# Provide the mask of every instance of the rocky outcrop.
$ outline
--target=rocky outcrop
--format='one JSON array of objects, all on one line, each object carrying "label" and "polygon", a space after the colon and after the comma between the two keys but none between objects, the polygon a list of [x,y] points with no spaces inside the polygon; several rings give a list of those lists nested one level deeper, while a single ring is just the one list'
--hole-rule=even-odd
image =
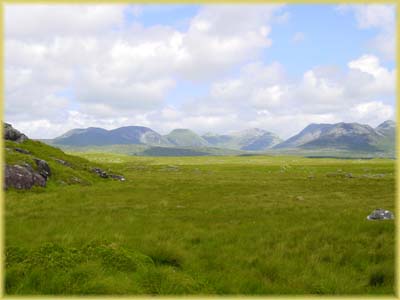
[{"label": "rocky outcrop", "polygon": [[46,179],[38,173],[33,170],[32,167],[27,164],[23,166],[19,165],[5,165],[5,188],[7,189],[11,187],[18,189],[29,189],[34,186],[38,186],[45,187],[46,185]]},{"label": "rocky outcrop", "polygon": [[98,176],[103,178],[107,178],[109,177],[107,173],[101,169],[96,167],[97,168],[92,168],[91,170],[92,172],[97,174]]},{"label": "rocky outcrop", "polygon": [[99,168],[96,167],[91,169],[92,172],[97,174],[100,177],[105,178],[109,178],[116,179],[120,181],[125,181],[125,180],[124,176],[113,174],[109,174],[103,170]]},{"label": "rocky outcrop", "polygon": [[39,158],[34,158],[34,160],[36,164],[38,171],[38,172],[46,181],[51,175],[51,170],[48,164],[45,160],[37,159]]},{"label": "rocky outcrop", "polygon": [[24,134],[13,128],[11,124],[5,123],[4,124],[4,139],[14,141],[20,143],[26,141],[24,140],[28,140],[28,137]]},{"label": "rocky outcrop", "polygon": [[376,209],[366,218],[369,220],[387,220],[394,219],[394,215],[391,211],[382,209]]},{"label": "rocky outcrop", "polygon": [[[52,175],[52,170],[46,160],[42,159],[41,152],[32,150],[31,151],[24,149],[24,146],[30,146],[26,144],[20,146],[14,143],[9,143],[11,147],[6,147],[6,155],[14,156],[14,158],[6,159],[6,161],[11,161],[15,164],[5,164],[4,171],[5,177],[4,188],[7,189],[11,188],[20,189],[29,189],[35,186],[45,187],[47,182]],[[4,123],[4,138],[7,140],[20,143],[28,139],[27,136],[15,129],[10,124]],[[99,168],[92,168],[91,171],[103,178],[108,178],[121,181],[126,181],[122,175],[110,174]],[[63,166],[70,168],[76,168],[82,170],[88,171],[87,166],[73,166],[71,162],[66,161],[53,156],[46,157],[43,152],[45,158],[54,161]],[[67,180],[68,183],[77,183],[84,184],[85,180],[73,176],[70,181]],[[22,156],[16,154],[16,152],[26,155],[26,159]],[[33,146],[37,142],[33,142],[31,149],[35,149]],[[66,183],[60,179],[58,182]],[[14,163],[18,161],[18,165]],[[39,155],[39,157],[34,156]]]}]

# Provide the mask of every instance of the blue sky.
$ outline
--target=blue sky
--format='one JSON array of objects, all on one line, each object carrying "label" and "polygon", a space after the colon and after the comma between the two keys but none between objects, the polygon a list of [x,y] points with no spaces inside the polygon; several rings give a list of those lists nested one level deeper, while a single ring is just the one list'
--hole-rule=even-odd
[{"label": "blue sky", "polygon": [[306,4],[308,5],[250,5],[246,6],[228,5],[108,5],[66,6],[36,5],[7,5],[6,13],[6,119],[34,137],[54,137],[71,128],[94,126],[110,128],[126,125],[144,125],[165,133],[177,127],[190,128],[200,133],[211,131],[220,133],[259,127],[286,137],[296,133],[309,123],[351,121],[375,125],[389,118],[394,119],[395,104],[394,77],[396,66],[394,56],[395,24],[395,7],[386,5],[355,5],[347,6]]},{"label": "blue sky", "polygon": [[[289,21],[274,26],[271,35],[274,42],[271,48],[264,50],[263,57],[264,62],[277,61],[284,62],[293,74],[300,75],[306,70],[318,64],[323,65],[328,64],[343,65],[364,53],[370,40],[378,33],[379,29],[375,28],[370,28],[366,30],[360,30],[357,26],[357,22],[352,14],[340,14],[337,10],[335,5],[287,5],[285,10],[289,15]],[[126,17],[127,23],[138,22],[147,27],[162,25],[170,26],[185,31],[189,25],[189,21],[201,9],[201,5],[140,5],[141,12],[139,16],[135,16],[127,10]],[[292,41],[293,35],[302,31],[307,37],[304,41],[296,45]],[[385,60],[382,65],[389,67],[394,67],[394,60]]]},{"label": "blue sky", "polygon": [[[289,71],[294,80],[300,78],[304,72],[316,66],[323,66],[328,65],[345,68],[348,62],[359,57],[368,49],[371,54],[380,54],[367,46],[369,42],[379,32],[379,28],[371,28],[360,30],[357,25],[357,21],[352,14],[342,14],[338,12],[337,6],[323,4],[319,5],[287,5],[284,10],[288,16],[288,20],[281,23],[277,22],[271,33],[273,43],[271,47],[264,50],[260,56],[261,60],[267,64],[278,61]],[[126,24],[137,22],[147,27],[163,25],[173,27],[179,30],[187,30],[191,20],[201,9],[200,5],[144,5],[132,7],[141,11],[137,17],[130,12],[131,7],[126,10]],[[167,100],[173,105],[183,103],[185,99],[194,95],[205,95],[208,90],[208,83],[198,83],[194,84],[189,81],[182,80],[178,82],[179,88],[172,90]],[[383,59],[381,65],[387,68],[394,68],[394,60]],[[295,33],[304,33],[304,39],[296,44],[293,40]],[[386,102],[394,102],[393,97]],[[236,72],[241,68],[237,65]],[[234,69],[231,74],[235,73]]]}]

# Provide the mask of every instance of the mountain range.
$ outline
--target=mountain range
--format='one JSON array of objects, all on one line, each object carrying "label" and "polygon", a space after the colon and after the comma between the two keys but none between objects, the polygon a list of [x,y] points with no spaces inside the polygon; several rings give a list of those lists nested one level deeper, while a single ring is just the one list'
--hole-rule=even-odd
[{"label": "mountain range", "polygon": [[129,126],[108,130],[101,128],[91,127],[84,129],[73,129],[52,140],[43,140],[44,142],[62,147],[81,147],[123,145],[131,145],[144,146],[148,148],[156,147],[158,153],[165,148],[181,148],[203,150],[208,148],[237,150],[244,153],[253,152],[303,151],[330,149],[339,151],[378,152],[395,153],[395,135],[396,125],[395,121],[387,120],[375,128],[368,125],[356,123],[312,124],[307,126],[297,134],[284,141],[273,133],[262,129],[255,128],[229,134],[218,134],[210,132],[203,135],[199,135],[190,129],[175,129],[166,135],[162,135],[149,128],[141,126]]}]

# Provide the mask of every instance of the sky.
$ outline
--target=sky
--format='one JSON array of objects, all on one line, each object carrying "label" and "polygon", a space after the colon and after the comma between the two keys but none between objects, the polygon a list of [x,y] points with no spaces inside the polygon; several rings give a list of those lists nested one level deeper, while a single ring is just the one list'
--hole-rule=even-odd
[{"label": "sky", "polygon": [[165,135],[175,128],[189,128],[200,134],[208,132],[227,133],[253,128],[268,130],[284,138],[292,136],[311,123],[357,122],[376,126],[386,120],[395,118],[395,9],[395,5],[293,5],[236,5],[57,5],[5,5],[5,120],[32,138],[54,138],[73,128],[101,127],[107,129],[133,125],[147,126]]}]

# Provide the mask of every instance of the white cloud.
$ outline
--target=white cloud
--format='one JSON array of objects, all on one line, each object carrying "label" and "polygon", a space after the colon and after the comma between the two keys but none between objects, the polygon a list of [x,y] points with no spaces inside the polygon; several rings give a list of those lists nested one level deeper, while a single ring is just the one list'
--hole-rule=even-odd
[{"label": "white cloud", "polygon": [[348,65],[350,72],[347,82],[347,86],[348,92],[352,95],[358,95],[367,98],[375,97],[379,95],[382,96],[387,96],[394,95],[395,87],[395,70],[389,70],[381,66],[378,57],[371,55],[364,55],[359,58],[348,63]]},{"label": "white cloud", "polygon": [[393,30],[393,26],[395,21],[395,5],[358,5],[353,7],[358,24],[360,28],[372,28],[376,27],[378,28],[382,28],[386,30]]},{"label": "white cloud", "polygon": [[[300,79],[294,80],[286,77],[282,66],[276,62],[268,66],[258,62],[245,65],[238,76],[218,81],[213,84],[208,95],[200,98],[196,98],[180,107],[166,106],[148,111],[138,111],[131,115],[124,114],[123,110],[111,110],[106,105],[94,103],[77,111],[69,111],[65,123],[48,130],[48,134],[55,132],[78,127],[97,126],[109,129],[134,124],[148,126],[164,134],[175,128],[191,128],[202,134],[208,131],[223,133],[255,127],[262,128],[278,133],[281,137],[286,138],[296,133],[310,123],[359,122],[374,125],[394,117],[394,107],[384,102],[385,96],[393,97],[394,93],[394,77],[384,79],[393,82],[385,87],[376,88],[381,80],[393,72],[382,67],[376,57],[369,55],[364,55],[348,63],[348,69],[340,70],[330,67],[320,67],[306,71]],[[39,126],[29,128],[28,123],[19,122],[16,124],[26,129],[28,134],[35,131]],[[36,124],[45,125],[40,119]],[[351,86],[348,81],[354,81]],[[355,92],[354,85],[358,86]],[[362,76],[367,76],[364,81]]]},{"label": "white cloud", "polygon": [[383,55],[384,58],[394,60],[396,47],[395,39],[396,35],[395,28],[396,30],[396,22],[395,18],[396,10],[396,5],[389,5],[374,4],[370,5],[342,5],[337,7],[338,11],[342,13],[353,12],[357,22],[358,27],[361,29],[377,29],[380,31],[369,43],[370,48],[376,50]]},{"label": "white cloud", "polygon": [[5,29],[6,37],[21,38],[31,40],[40,38],[45,39],[53,38],[55,36],[100,34],[111,29],[122,25],[124,7],[121,5],[63,5],[14,4],[5,6]]},{"label": "white cloud", "polygon": [[[124,19],[125,12],[137,17],[142,10],[135,6],[109,5],[7,5],[5,17],[6,91],[6,115],[12,119],[41,119],[48,110],[54,115],[56,109],[61,107],[65,110],[70,105],[78,105],[82,111],[104,117],[107,113],[114,116],[120,114],[129,115],[151,111],[163,105],[169,93],[176,85],[176,80],[212,80],[219,76],[228,72],[240,64],[257,57],[261,50],[269,47],[272,42],[269,37],[271,29],[270,25],[280,13],[282,6],[270,5],[216,5],[204,6],[190,22],[189,27],[185,32],[168,26],[156,26],[144,27],[139,23],[127,24]],[[73,91],[73,104],[61,101],[59,95],[67,88]],[[40,114],[29,116],[19,111],[35,111],[40,110]],[[47,107],[34,109],[33,104]],[[52,114],[49,118],[56,119]]]},{"label": "white cloud", "polygon": [[[394,110],[393,105],[389,104],[393,100],[395,92],[395,83],[394,70],[389,70],[381,66],[378,58],[372,55],[364,55],[349,62],[347,68],[343,70],[331,67],[319,67],[306,71],[300,79],[294,80],[287,77],[281,65],[277,63],[266,65],[259,63],[252,63],[243,67],[239,76],[215,82],[212,86],[208,97],[194,99],[192,103],[183,108],[185,115],[208,116],[220,119],[219,125],[207,123],[200,126],[206,131],[216,130],[221,132],[230,125],[232,131],[252,127],[257,127],[275,131],[283,137],[287,137],[297,132],[303,127],[310,123],[343,121],[376,124],[394,117]],[[224,114],[231,116],[225,125],[222,121]]]},{"label": "white cloud", "polygon": [[359,104],[352,108],[350,112],[351,117],[358,119],[361,122],[367,123],[376,126],[382,122],[382,120],[386,120],[394,118],[394,109],[391,105],[387,105],[379,101],[368,102]]},{"label": "white cloud", "polygon": [[[5,44],[6,66],[6,118],[31,137],[53,137],[73,128],[95,126],[109,129],[133,124],[147,126],[164,133],[178,127],[186,127],[202,132],[210,131],[225,132],[254,127],[265,128],[286,137],[312,122],[333,122],[344,121],[377,122],[393,116],[393,108],[386,99],[394,96],[395,71],[384,67],[375,55],[364,55],[349,62],[346,70],[329,67],[319,67],[308,70],[299,78],[290,78],[279,61],[266,64],[260,61],[260,53],[272,45],[271,32],[273,24],[287,22],[290,16],[278,5],[212,5],[203,7],[189,22],[187,31],[167,26],[144,26],[135,22],[128,24],[124,21],[125,12],[135,16],[142,13],[140,8],[120,6],[94,6],[6,5],[6,40]],[[181,105],[173,105],[166,100],[181,79],[209,85],[208,93],[192,96]],[[362,27],[380,27],[385,34],[392,25],[381,20],[385,14],[382,10],[377,17],[368,12]],[[305,37],[299,31],[294,37],[298,42]]]}]

